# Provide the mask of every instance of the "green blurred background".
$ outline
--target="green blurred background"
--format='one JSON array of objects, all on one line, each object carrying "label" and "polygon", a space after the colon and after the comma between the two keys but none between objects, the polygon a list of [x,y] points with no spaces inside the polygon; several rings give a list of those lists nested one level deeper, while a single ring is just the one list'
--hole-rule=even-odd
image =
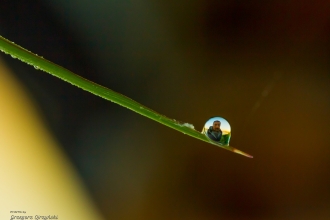
[{"label": "green blurred background", "polygon": [[94,202],[105,219],[319,219],[330,219],[330,73],[330,1],[263,1],[209,0],[109,1],[101,0],[13,1],[5,0],[0,6],[0,32],[2,36],[82,76],[123,94],[171,118],[190,123],[201,130],[206,120],[213,116],[221,116],[228,120],[232,128],[231,145],[254,156],[254,159],[249,159],[186,136],[114,104],[101,99],[2,54],[1,57],[12,70],[16,78],[23,83],[48,128],[60,144],[84,182]]}]

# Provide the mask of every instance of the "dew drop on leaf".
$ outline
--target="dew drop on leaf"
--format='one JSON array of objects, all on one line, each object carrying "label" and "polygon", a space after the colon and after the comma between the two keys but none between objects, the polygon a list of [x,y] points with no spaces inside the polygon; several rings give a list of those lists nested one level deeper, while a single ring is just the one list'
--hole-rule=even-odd
[{"label": "dew drop on leaf", "polygon": [[202,130],[202,133],[208,138],[213,141],[221,144],[227,146],[229,146],[229,142],[231,137],[231,129],[230,125],[227,120],[221,117],[217,116],[211,118],[207,120]]}]

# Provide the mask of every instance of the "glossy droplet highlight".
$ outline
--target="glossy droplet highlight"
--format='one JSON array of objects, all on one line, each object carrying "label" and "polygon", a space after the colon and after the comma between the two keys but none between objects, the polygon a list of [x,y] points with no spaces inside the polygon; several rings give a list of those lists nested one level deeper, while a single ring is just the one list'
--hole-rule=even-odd
[{"label": "glossy droplet highlight", "polygon": [[207,120],[202,130],[202,133],[206,135],[207,138],[222,145],[229,146],[229,142],[231,137],[231,128],[229,122],[225,119],[221,117],[217,116],[211,118]]}]

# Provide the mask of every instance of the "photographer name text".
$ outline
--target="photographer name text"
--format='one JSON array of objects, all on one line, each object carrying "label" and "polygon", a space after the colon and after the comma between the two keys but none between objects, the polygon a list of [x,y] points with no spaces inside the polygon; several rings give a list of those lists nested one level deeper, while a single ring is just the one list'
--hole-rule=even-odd
[{"label": "photographer name text", "polygon": [[10,211],[10,213],[15,213],[15,215],[12,214],[10,217],[10,220],[25,220],[29,219],[42,220],[54,220],[59,219],[58,216],[59,215],[26,215],[26,212],[24,211]]}]

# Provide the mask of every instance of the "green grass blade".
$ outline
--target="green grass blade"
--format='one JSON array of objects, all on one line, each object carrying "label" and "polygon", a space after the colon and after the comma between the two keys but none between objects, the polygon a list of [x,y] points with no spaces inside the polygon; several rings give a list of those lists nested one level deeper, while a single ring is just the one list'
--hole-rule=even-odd
[{"label": "green grass blade", "polygon": [[187,135],[236,153],[252,158],[252,156],[230,146],[221,145],[210,140],[203,134],[200,132],[195,130],[192,125],[174,120],[162,115],[143,105],[121,94],[83,78],[62,67],[34,54],[27,50],[0,36],[0,50],[5,53],[26,63],[33,66],[37,69],[40,69],[69,83],[89,92],[127,108],[135,112]]}]

